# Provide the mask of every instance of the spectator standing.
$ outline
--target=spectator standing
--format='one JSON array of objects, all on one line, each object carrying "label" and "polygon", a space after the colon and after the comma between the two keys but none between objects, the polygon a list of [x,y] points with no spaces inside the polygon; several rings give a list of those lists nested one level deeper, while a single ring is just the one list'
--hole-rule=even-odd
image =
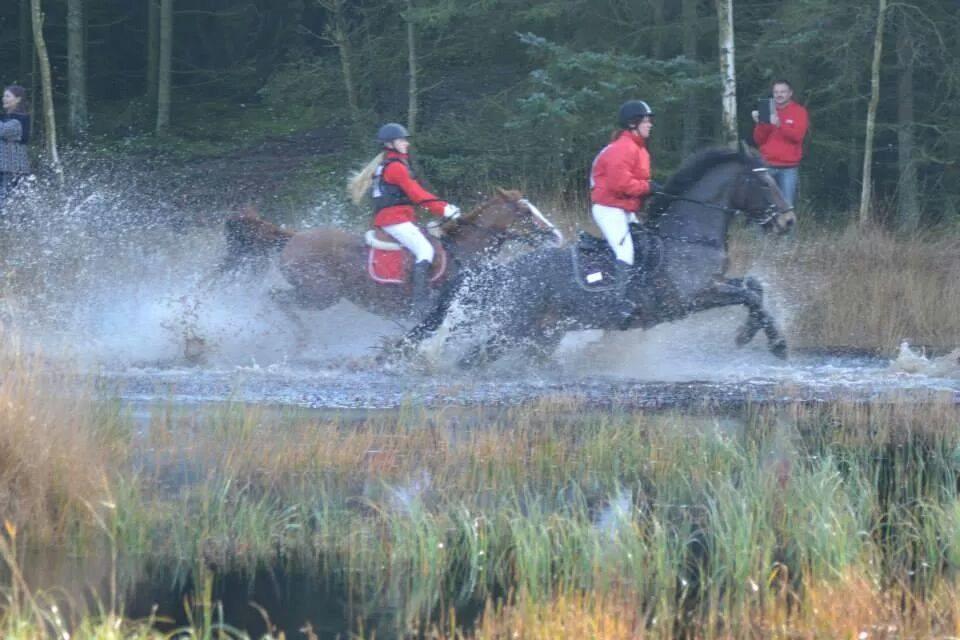
[{"label": "spectator standing", "polygon": [[809,124],[808,112],[803,106],[793,101],[793,88],[787,80],[776,80],[772,86],[773,101],[775,108],[771,110],[769,123],[759,122],[759,112],[755,110],[751,114],[755,123],[753,136],[763,158],[789,205],[794,206],[798,180],[799,168],[803,152],[803,143]]},{"label": "spectator standing", "polygon": [[30,117],[27,112],[26,90],[18,85],[10,85],[4,89],[2,96],[2,112],[0,112],[0,211],[2,211],[4,203],[21,179],[30,173],[30,167],[27,149],[30,133]]}]

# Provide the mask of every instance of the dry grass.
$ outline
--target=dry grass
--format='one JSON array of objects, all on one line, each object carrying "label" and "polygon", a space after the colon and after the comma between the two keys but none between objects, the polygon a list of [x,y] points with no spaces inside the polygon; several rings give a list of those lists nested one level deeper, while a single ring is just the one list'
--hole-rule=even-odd
[{"label": "dry grass", "polygon": [[861,574],[844,575],[835,581],[805,586],[802,606],[784,592],[774,593],[753,609],[749,618],[710,629],[673,626],[672,621],[644,620],[639,614],[636,598],[628,595],[615,596],[581,592],[560,594],[546,602],[536,602],[522,597],[507,606],[488,604],[475,631],[467,633],[459,629],[434,632],[433,638],[453,640],[558,640],[562,639],[627,640],[684,638],[726,640],[745,638],[781,638],[795,640],[837,639],[952,638],[960,635],[960,600],[955,590],[944,586],[921,601],[907,589],[881,587],[877,580]]},{"label": "dry grass", "polygon": [[819,229],[803,233],[795,240],[765,239],[757,241],[740,234],[733,244],[733,258],[738,271],[758,274],[766,280],[775,296],[783,301],[793,345],[811,347],[853,347],[893,352],[902,340],[947,351],[960,344],[960,234],[901,236],[879,229],[861,229],[852,226],[841,232]]},{"label": "dry grass", "polygon": [[26,357],[13,348],[0,357],[0,364],[4,371],[0,385],[0,513],[29,537],[32,543],[62,541],[78,521],[90,522],[92,517],[90,506],[109,501],[109,481],[113,471],[123,464],[125,457],[125,443],[118,415],[96,405],[89,385],[69,374],[53,370],[36,356]]}]

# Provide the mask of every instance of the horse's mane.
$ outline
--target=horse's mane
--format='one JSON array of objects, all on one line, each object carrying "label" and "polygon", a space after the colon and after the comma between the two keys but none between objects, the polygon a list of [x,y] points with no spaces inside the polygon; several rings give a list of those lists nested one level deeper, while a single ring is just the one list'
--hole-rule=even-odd
[{"label": "horse's mane", "polygon": [[742,148],[734,149],[726,147],[715,147],[703,150],[687,158],[680,167],[668,180],[663,189],[667,196],[656,196],[651,200],[649,210],[652,215],[656,215],[665,211],[672,201],[671,195],[676,196],[682,195],[700,181],[707,172],[720,165],[734,161],[747,164],[752,167],[763,166],[760,157],[748,152]]}]

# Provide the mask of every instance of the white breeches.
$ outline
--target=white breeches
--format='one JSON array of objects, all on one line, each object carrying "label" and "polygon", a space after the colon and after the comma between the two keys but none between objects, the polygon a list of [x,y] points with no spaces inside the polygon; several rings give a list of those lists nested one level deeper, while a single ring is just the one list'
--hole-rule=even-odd
[{"label": "white breeches", "polygon": [[414,254],[416,262],[425,261],[433,263],[435,252],[433,246],[425,236],[417,225],[411,222],[404,222],[391,225],[383,226],[382,229],[398,242]]},{"label": "white breeches", "polygon": [[604,237],[613,250],[617,259],[631,265],[634,265],[634,248],[632,238],[629,232],[629,223],[638,221],[636,215],[622,209],[593,203],[592,208],[593,218],[599,227]]}]

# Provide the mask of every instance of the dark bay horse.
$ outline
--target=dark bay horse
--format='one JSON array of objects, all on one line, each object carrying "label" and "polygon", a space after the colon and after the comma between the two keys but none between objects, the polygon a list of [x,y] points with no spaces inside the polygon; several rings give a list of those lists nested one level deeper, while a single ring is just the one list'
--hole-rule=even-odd
[{"label": "dark bay horse", "polygon": [[[744,305],[749,313],[735,340],[740,346],[750,341],[761,328],[765,331],[771,352],[785,358],[788,346],[775,321],[763,304],[763,288],[754,278],[727,279],[727,228],[738,213],[767,230],[786,231],[795,223],[795,216],[757,156],[741,149],[709,149],[690,158],[668,182],[663,192],[652,202],[647,226],[632,225],[635,242],[640,252],[627,294],[637,307],[627,325],[615,315],[615,289],[591,290],[577,270],[578,256],[605,251],[612,262],[613,254],[606,246],[539,249],[505,264],[493,267],[461,284],[458,291],[449,295],[394,348],[405,354],[440,327],[454,301],[464,310],[465,331],[472,335],[479,323],[488,334],[459,363],[466,367],[497,358],[504,349],[524,345],[541,355],[551,353],[567,330],[646,328],[718,306]],[[579,244],[598,245],[596,240]],[[456,333],[458,327],[444,327]]]},{"label": "dark bay horse", "polygon": [[[409,288],[401,285],[385,285],[372,281],[367,272],[368,249],[362,235],[331,227],[322,227],[295,232],[284,229],[249,211],[226,222],[227,252],[219,270],[220,274],[234,271],[246,265],[253,265],[255,269],[264,267],[275,253],[279,252],[278,267],[292,289],[274,292],[274,300],[297,321],[293,308],[325,309],[344,298],[375,314],[391,317],[400,317],[410,312],[411,304]],[[498,189],[496,195],[454,221],[433,223],[443,225],[442,243],[448,254],[447,281],[476,266],[480,261],[494,253],[508,240],[530,240],[548,236],[562,244],[562,233],[518,192]]]}]

